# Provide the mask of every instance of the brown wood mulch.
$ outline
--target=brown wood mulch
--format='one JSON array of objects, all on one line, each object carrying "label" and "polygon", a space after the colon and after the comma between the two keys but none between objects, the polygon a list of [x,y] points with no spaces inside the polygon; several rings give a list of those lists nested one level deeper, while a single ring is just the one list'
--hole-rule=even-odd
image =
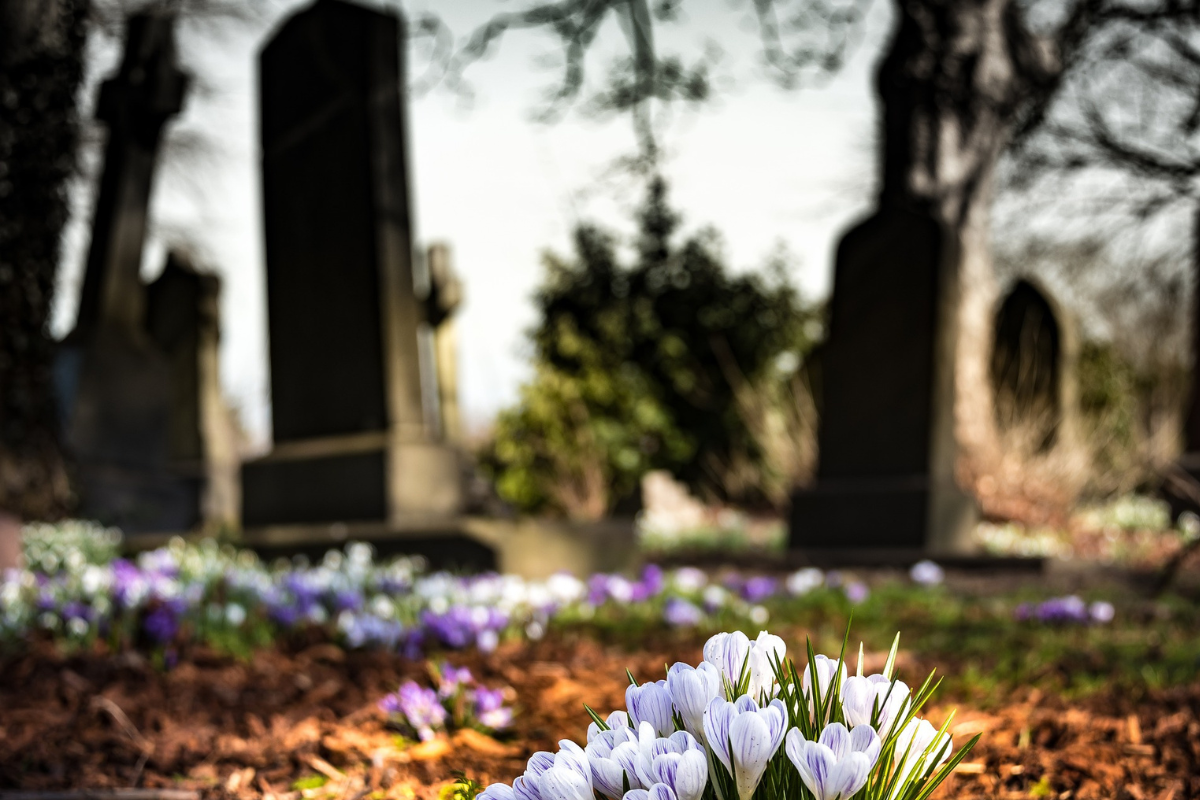
[{"label": "brown wood mulch", "polygon": [[[384,654],[346,653],[331,645],[317,645],[293,654],[264,650],[245,662],[196,650],[171,671],[155,670],[137,655],[60,657],[47,649],[0,661],[0,792],[143,787],[198,791],[203,800],[311,800],[315,798],[433,800],[459,770],[483,783],[512,780],[535,749],[553,749],[559,737],[583,738],[587,720],[582,703],[603,711],[623,706],[626,665],[642,679],[660,675],[665,662],[699,660],[699,641],[665,638],[638,654],[586,638],[556,638],[536,643],[506,644],[492,654],[452,654],[449,660],[469,666],[486,685],[510,687],[519,710],[515,736],[501,742],[470,732],[401,749],[374,703],[403,679],[423,676],[423,664]],[[981,731],[983,742],[934,797],[1183,800],[1200,797],[1200,682],[1132,697],[1112,691],[1076,701],[1023,688],[988,712],[960,706],[953,728],[958,743]],[[324,777],[324,786],[295,790],[299,778]],[[929,709],[928,716],[939,723],[950,708],[949,703]]]}]

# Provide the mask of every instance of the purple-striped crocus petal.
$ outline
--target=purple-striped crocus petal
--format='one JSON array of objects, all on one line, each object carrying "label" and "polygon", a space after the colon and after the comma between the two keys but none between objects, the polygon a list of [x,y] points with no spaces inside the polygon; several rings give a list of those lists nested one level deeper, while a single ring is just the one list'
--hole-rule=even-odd
[{"label": "purple-striped crocus petal", "polygon": [[476,797],[485,800],[516,800],[516,796],[512,787],[508,785],[500,783],[490,785]]},{"label": "purple-striped crocus petal", "polygon": [[744,633],[736,631],[732,633],[718,633],[707,641],[703,648],[704,661],[712,664],[733,686],[737,686],[750,651],[750,641]]},{"label": "purple-striped crocus petal", "polygon": [[677,800],[676,794],[669,785],[658,783],[652,786],[648,791],[648,800]]},{"label": "purple-striped crocus petal", "polygon": [[614,748],[609,759],[617,763],[629,781],[630,788],[646,788],[652,784],[652,780],[642,780],[647,768],[642,765],[644,760],[639,743],[634,741],[630,741],[620,744]]},{"label": "purple-striped crocus petal", "polygon": [[590,771],[585,779],[573,766],[560,766],[556,765],[542,775],[539,781],[539,790],[542,800],[594,800]]},{"label": "purple-striped crocus petal", "polygon": [[828,784],[828,777],[835,764],[832,752],[827,748],[815,742],[805,740],[799,729],[793,729],[787,733],[785,748],[786,754],[797,770],[803,782],[817,800],[830,800],[826,791]]},{"label": "purple-striped crocus petal", "polygon": [[622,800],[649,800],[649,793],[646,789],[642,789],[632,789],[623,796]]},{"label": "purple-striped crocus petal", "polygon": [[667,689],[675,709],[679,714],[686,730],[699,739],[703,739],[703,718],[706,707],[713,699],[722,696],[722,686],[720,674],[715,666],[708,662],[702,662],[697,668],[683,663],[677,663],[669,669],[666,681]]},{"label": "purple-striped crocus petal", "polygon": [[537,751],[528,759],[525,777],[535,780],[554,765],[554,754],[547,751]]},{"label": "purple-striped crocus petal", "polygon": [[720,698],[714,698],[709,704],[705,712],[703,723],[704,731],[707,742],[714,754],[732,776],[733,770],[729,748],[729,741],[730,725],[737,712],[733,704]]},{"label": "purple-striped crocus petal", "polygon": [[881,752],[882,743],[878,734],[869,726],[860,726],[851,731],[851,752],[861,753],[868,759],[869,768],[873,768]]},{"label": "purple-striped crocus petal", "polygon": [[589,757],[589,763],[592,771],[593,785],[598,792],[611,800],[621,800],[624,789],[624,779],[625,771],[617,761],[611,759],[598,757]]},{"label": "purple-striped crocus petal", "polygon": [[538,788],[538,781],[540,776],[533,777],[519,776],[513,781],[513,789],[516,800],[542,800]]},{"label": "purple-striped crocus petal", "polygon": [[[560,751],[554,755],[554,769],[569,769],[585,780],[590,794],[591,788],[591,771],[586,752],[575,742],[565,739],[559,741]],[[541,781],[539,781],[539,790],[541,790]],[[543,800],[552,800],[550,797]]]},{"label": "purple-striped crocus petal", "polygon": [[[629,716],[625,710],[615,710],[609,714],[605,721],[609,730],[614,730],[623,729],[627,730],[631,728]],[[593,721],[589,724],[587,741],[591,742],[595,734],[601,732],[600,726]]]},{"label": "purple-striped crocus petal", "polygon": [[654,682],[648,682],[638,686],[629,686],[626,690],[626,701],[629,717],[637,724],[649,722],[658,736],[668,736],[675,730],[671,694],[668,692],[665,679]]},{"label": "purple-striped crocus petal", "polygon": [[651,771],[651,776],[656,783],[664,783],[671,787],[679,800],[699,800],[707,784],[708,776],[708,761],[706,752],[701,749],[688,749],[681,753],[677,752],[665,753],[655,757]]},{"label": "purple-striped crocus petal", "polygon": [[851,737],[850,731],[840,723],[835,722],[827,725],[818,737],[819,744],[826,746],[832,751],[835,761],[841,761],[852,752]]},{"label": "purple-striped crocus petal", "polygon": [[830,771],[826,779],[825,800],[844,800],[851,797],[865,785],[871,768],[865,755],[861,753],[851,753],[844,759],[839,761]]},{"label": "purple-striped crocus petal", "polygon": [[590,740],[584,751],[590,759],[594,757],[609,758],[613,749],[618,745],[624,742],[636,742],[637,738],[630,728],[614,728],[606,731],[599,731]]},{"label": "purple-striped crocus petal", "polygon": [[771,744],[772,735],[766,720],[756,713],[748,712],[735,717],[730,724],[730,737],[731,757],[734,764],[734,776],[740,800],[749,800],[761,779],[769,761],[774,754]]},{"label": "purple-striped crocus petal", "polygon": [[846,680],[843,695],[843,714],[849,726],[853,728],[863,725],[871,724],[877,697],[875,685],[869,678],[857,676],[852,676]]}]

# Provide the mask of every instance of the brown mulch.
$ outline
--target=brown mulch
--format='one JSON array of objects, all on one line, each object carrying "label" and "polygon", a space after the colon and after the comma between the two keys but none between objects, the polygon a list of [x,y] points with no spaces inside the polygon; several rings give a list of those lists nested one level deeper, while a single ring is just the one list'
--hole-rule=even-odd
[{"label": "brown mulch", "polygon": [[[59,656],[48,650],[0,661],[0,789],[36,790],[143,786],[198,789],[207,798],[297,800],[328,797],[432,800],[459,770],[483,783],[512,780],[535,749],[553,749],[559,737],[584,738],[584,702],[602,711],[623,707],[626,665],[642,679],[660,675],[665,662],[698,660],[700,642],[685,639],[656,641],[643,654],[573,636],[529,644],[506,644],[493,654],[452,654],[448,660],[469,666],[486,685],[511,687],[519,711],[516,736],[503,742],[470,733],[424,745],[400,748],[374,703],[406,678],[421,678],[425,665],[385,654],[347,653],[331,645],[317,645],[294,654],[263,650],[247,662],[197,651],[169,672],[154,669],[138,656]],[[954,729],[956,743],[982,731],[981,745],[935,797],[1172,800],[1200,799],[1200,682],[1133,698],[1112,692],[1075,702],[1025,689],[990,713],[960,707]],[[321,774],[329,781],[322,787],[293,791],[296,780]],[[933,721],[943,720],[948,704],[928,710]]]}]

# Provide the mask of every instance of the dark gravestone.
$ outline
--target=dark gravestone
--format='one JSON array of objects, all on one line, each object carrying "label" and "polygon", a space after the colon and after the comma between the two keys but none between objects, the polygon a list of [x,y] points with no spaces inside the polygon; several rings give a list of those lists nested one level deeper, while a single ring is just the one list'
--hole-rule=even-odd
[{"label": "dark gravestone", "polygon": [[399,16],[336,0],[320,0],[287,20],[260,56],[263,191],[274,448],[268,457],[243,465],[243,523],[248,526],[394,519],[407,513],[454,513],[460,502],[456,455],[439,443],[426,424],[417,333],[425,312],[414,290],[402,54],[403,26]]},{"label": "dark gravestone", "polygon": [[1177,519],[1184,510],[1200,514],[1200,214],[1194,220],[1193,249],[1192,255],[1193,273],[1191,372],[1191,385],[1183,422],[1183,452],[1176,465],[1178,469],[1169,475],[1164,486],[1164,492],[1171,506],[1172,517]]},{"label": "dark gravestone", "polygon": [[954,483],[956,451],[953,428],[955,331],[958,290],[954,276],[955,245],[939,223],[928,216],[891,208],[880,211],[844,235],[837,254],[828,338],[820,355],[820,390],[819,458],[816,484],[793,494],[790,524],[790,547],[811,550],[955,550],[972,516],[971,504]]},{"label": "dark gravestone", "polygon": [[108,141],[76,326],[61,346],[56,368],[67,443],[75,460],[80,514],[135,532],[187,530],[198,521],[200,483],[172,471],[169,435],[172,390],[170,358],[145,330],[147,294],[139,276],[154,169],[163,125],[181,108],[187,80],[176,64],[173,17],[148,11],[129,17],[124,56],[118,74],[101,86],[97,115],[108,127]]},{"label": "dark gravestone", "polygon": [[1002,432],[1017,432],[1039,452],[1052,448],[1062,417],[1062,394],[1064,336],[1050,300],[1028,280],[1019,280],[1000,305],[996,315],[991,370],[997,424]]}]

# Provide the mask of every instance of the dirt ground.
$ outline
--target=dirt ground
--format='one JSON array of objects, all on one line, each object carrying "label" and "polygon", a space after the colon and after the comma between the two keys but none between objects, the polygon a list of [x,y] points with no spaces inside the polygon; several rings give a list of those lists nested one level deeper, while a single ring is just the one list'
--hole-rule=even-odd
[{"label": "dirt ground", "polygon": [[[505,644],[492,654],[451,654],[447,660],[470,667],[483,684],[511,688],[519,712],[513,737],[499,741],[471,733],[406,748],[398,747],[375,702],[406,678],[422,678],[425,665],[382,653],[349,653],[322,643],[292,653],[264,650],[245,662],[196,650],[171,671],[156,670],[139,656],[60,656],[48,650],[0,661],[0,789],[42,790],[141,786],[199,790],[204,798],[290,800],[321,798],[431,800],[461,771],[481,782],[509,781],[523,770],[528,755],[565,737],[583,740],[586,726],[585,702],[603,713],[623,706],[626,666],[641,680],[660,676],[665,663],[699,661],[702,639],[665,637],[641,653],[567,634],[536,643]],[[957,744],[982,731],[981,744],[934,797],[1177,800],[1200,797],[1200,682],[1137,697],[1108,693],[1074,701],[1023,688],[990,713],[959,706],[953,729]],[[901,676],[917,681],[932,664],[901,660]],[[325,786],[295,790],[297,779],[324,775]],[[939,723],[954,703],[944,700],[926,714]],[[868,669],[882,667],[883,653],[869,654]]]}]

